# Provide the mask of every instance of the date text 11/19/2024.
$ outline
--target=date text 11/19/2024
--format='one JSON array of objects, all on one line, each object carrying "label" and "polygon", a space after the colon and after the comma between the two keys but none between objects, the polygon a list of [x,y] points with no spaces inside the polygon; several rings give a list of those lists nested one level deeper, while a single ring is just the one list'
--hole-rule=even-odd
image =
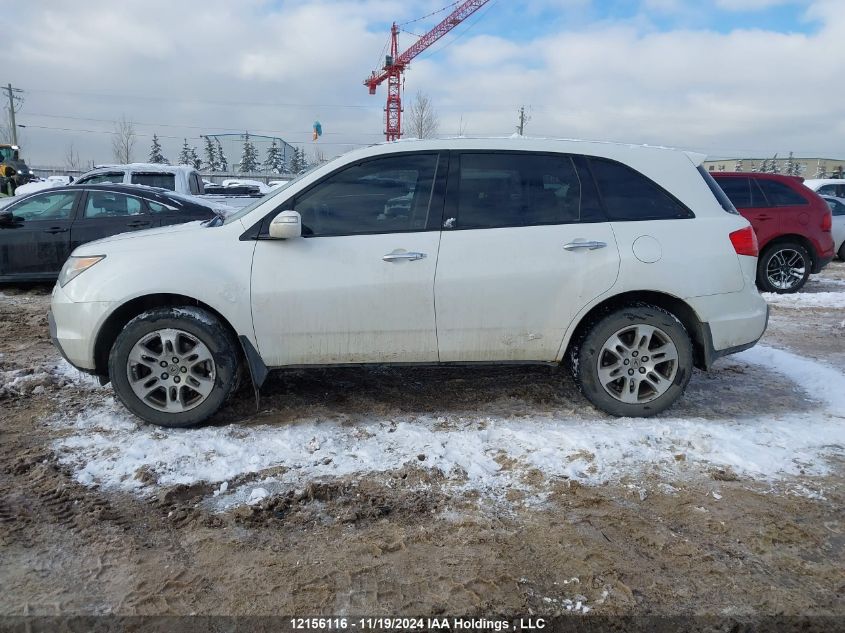
[{"label": "date text 11/19/2024", "polygon": [[351,630],[404,631],[430,631],[434,630],[449,631],[483,630],[496,631],[520,631],[541,630],[547,627],[544,618],[518,618],[513,620],[477,618],[453,618],[377,617],[343,618],[314,617],[310,618],[290,618],[291,630],[302,631],[347,631]]}]

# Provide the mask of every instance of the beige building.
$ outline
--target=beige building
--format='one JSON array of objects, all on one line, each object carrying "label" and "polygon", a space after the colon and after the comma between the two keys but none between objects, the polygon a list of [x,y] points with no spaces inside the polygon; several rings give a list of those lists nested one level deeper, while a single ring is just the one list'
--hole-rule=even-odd
[{"label": "beige building", "polygon": [[845,160],[815,157],[781,157],[775,158],[723,158],[707,160],[702,164],[710,171],[760,171],[765,160],[767,171],[771,171],[771,166],[773,162],[777,165],[777,172],[783,174],[787,174],[790,161],[797,166],[800,175],[806,179],[819,178],[845,178]]}]

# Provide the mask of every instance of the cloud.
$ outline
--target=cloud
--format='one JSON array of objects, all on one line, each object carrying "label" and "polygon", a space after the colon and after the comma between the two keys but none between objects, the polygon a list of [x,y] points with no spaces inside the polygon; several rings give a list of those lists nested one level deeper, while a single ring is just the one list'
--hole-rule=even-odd
[{"label": "cloud", "polygon": [[[308,146],[312,121],[319,118],[326,132],[321,142],[326,155],[383,139],[384,87],[372,98],[361,82],[380,62],[390,23],[437,9],[446,3],[391,0],[295,2],[291,0],[202,0],[126,0],[120,3],[92,0],[81,10],[58,0],[16,4],[8,15],[4,54],[17,61],[8,78],[28,92],[19,120],[30,127],[23,129],[25,156],[35,164],[61,164],[68,143],[73,141],[84,160],[110,161],[110,123],[123,115],[139,124],[137,159],[145,158],[153,131],[162,138],[166,155],[175,156],[185,136],[198,145],[200,133],[248,131],[276,135]],[[778,152],[842,154],[844,84],[831,79],[845,71],[845,16],[836,0],[817,0],[808,6],[807,17],[818,22],[811,33],[784,33],[755,29],[656,28],[644,12],[619,21],[605,15],[587,21],[589,0],[542,0],[521,15],[496,2],[471,28],[463,27],[413,62],[405,78],[409,99],[418,89],[431,95],[440,114],[443,134],[457,133],[461,118],[470,134],[511,134],[519,105],[530,106],[529,134],[671,144],[717,153],[772,154]],[[558,9],[583,14],[576,27],[566,20],[538,24],[539,19]],[[644,0],[641,10],[676,7],[676,0]],[[745,8],[767,0],[741,0]],[[42,128],[72,128],[86,132]]]}]

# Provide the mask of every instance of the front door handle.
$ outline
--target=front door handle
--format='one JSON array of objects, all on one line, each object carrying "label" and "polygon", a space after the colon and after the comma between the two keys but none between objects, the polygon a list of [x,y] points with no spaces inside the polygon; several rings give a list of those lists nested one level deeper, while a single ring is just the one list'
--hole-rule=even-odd
[{"label": "front door handle", "polygon": [[150,225],[150,221],[136,221],[129,223],[126,225],[130,228],[136,228],[145,227]]},{"label": "front door handle", "polygon": [[405,261],[415,261],[423,259],[427,256],[425,253],[417,252],[394,252],[386,254],[381,258],[386,262]]},{"label": "front door handle", "polygon": [[68,231],[68,228],[58,227],[50,227],[49,229],[45,229],[44,232],[50,234],[54,234],[63,233]]},{"label": "front door handle", "polygon": [[565,244],[563,248],[568,251],[573,251],[581,249],[595,250],[606,247],[607,243],[599,241],[576,241]]}]

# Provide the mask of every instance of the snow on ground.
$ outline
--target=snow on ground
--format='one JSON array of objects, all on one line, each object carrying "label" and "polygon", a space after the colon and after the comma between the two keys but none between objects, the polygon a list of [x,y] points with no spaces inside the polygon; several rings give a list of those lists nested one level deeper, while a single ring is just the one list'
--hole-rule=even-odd
[{"label": "snow on ground", "polygon": [[769,304],[787,308],[845,308],[845,292],[836,292],[822,291],[820,292],[814,292],[787,294],[765,293],[760,294]]},{"label": "snow on ground", "polygon": [[[278,491],[301,488],[314,479],[391,471],[408,464],[442,471],[456,489],[471,489],[499,498],[508,488],[529,489],[525,476],[536,468],[548,479],[567,477],[589,485],[640,477],[651,474],[681,478],[701,475],[715,468],[729,469],[745,477],[771,482],[798,475],[821,476],[828,472],[828,457],[845,453],[845,375],[835,368],[777,349],[759,346],[726,361],[745,366],[744,380],[754,380],[755,365],[787,376],[818,405],[812,412],[760,417],[740,412],[734,419],[660,417],[649,419],[612,419],[588,408],[574,417],[555,417],[540,413],[530,416],[443,415],[372,416],[367,418],[305,418],[280,424],[236,424],[183,430],[159,428],[143,424],[110,399],[72,419],[59,418],[54,424],[71,432],[53,444],[61,462],[72,467],[80,483],[142,494],[151,493],[150,472],[161,486],[207,482],[216,485],[215,504],[221,508],[258,501]],[[241,486],[227,483],[242,475],[270,469],[278,474]]]}]

